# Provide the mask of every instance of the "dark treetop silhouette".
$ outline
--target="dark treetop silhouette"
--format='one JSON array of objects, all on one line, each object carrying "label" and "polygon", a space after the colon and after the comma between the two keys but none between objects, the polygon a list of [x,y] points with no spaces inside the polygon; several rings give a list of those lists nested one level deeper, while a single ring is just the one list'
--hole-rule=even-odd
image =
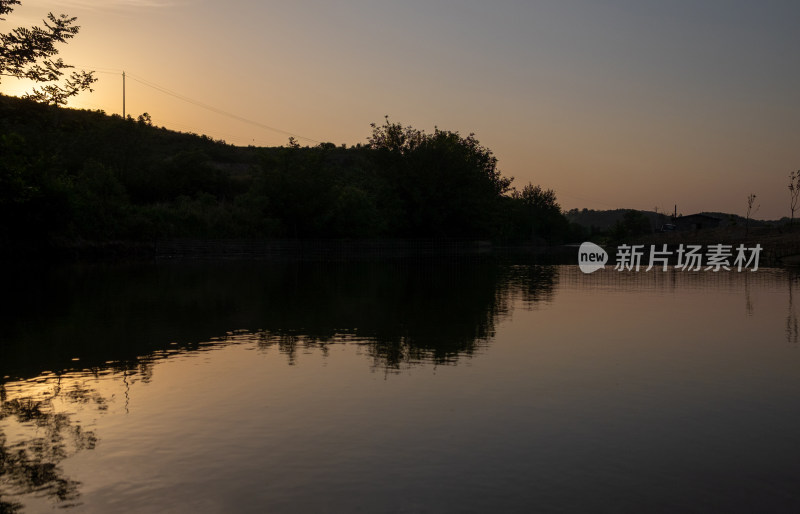
[{"label": "dark treetop silhouette", "polygon": [[[0,82],[5,77],[13,77],[17,79],[26,79],[45,84],[39,88],[34,88],[26,97],[36,101],[56,105],[65,105],[69,98],[83,91],[92,91],[91,86],[97,79],[93,76],[93,72],[74,71],[60,83],[66,70],[74,67],[56,57],[59,51],[58,46],[65,43],[79,33],[79,26],[73,24],[77,19],[63,14],[56,16],[51,11],[43,21],[44,27],[16,28],[7,33],[0,33]],[[17,0],[0,0],[0,15],[6,15],[12,12],[15,6],[21,3]]]}]

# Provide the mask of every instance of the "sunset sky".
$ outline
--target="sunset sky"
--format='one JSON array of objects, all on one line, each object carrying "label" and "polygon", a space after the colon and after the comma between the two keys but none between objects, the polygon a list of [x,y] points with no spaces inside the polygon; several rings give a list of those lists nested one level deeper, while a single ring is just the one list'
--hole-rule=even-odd
[{"label": "sunset sky", "polygon": [[[326,141],[351,145],[366,141],[372,123],[389,119],[429,131],[437,127],[474,135],[498,157],[500,169],[520,188],[529,181],[555,190],[562,207],[659,209],[678,212],[721,211],[745,214],[747,195],[757,194],[757,218],[776,219],[789,214],[788,175],[800,165],[800,1],[678,0],[549,1],[373,0],[263,2],[191,0],[24,0],[0,25],[0,31],[40,23],[49,11],[77,16],[81,31],[60,53],[66,62],[97,72],[96,90],[71,102],[70,106],[122,112],[122,71],[126,70],[127,114],[149,113],[157,126],[205,134],[238,145],[284,145],[292,132],[305,144]],[[3,76],[0,93],[22,94],[25,85]],[[255,122],[247,123],[219,111]]]}]

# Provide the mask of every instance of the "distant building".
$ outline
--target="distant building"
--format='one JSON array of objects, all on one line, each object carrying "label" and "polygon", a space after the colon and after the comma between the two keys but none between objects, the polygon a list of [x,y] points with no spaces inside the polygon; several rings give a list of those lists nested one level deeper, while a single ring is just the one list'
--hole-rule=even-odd
[{"label": "distant building", "polygon": [[674,219],[674,225],[678,231],[707,229],[719,227],[721,219],[702,214],[691,214],[693,215],[681,216]]}]

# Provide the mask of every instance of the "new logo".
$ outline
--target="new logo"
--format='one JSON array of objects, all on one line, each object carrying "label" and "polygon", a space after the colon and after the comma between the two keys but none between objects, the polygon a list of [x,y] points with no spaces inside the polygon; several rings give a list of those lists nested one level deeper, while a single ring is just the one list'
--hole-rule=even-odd
[{"label": "new logo", "polygon": [[579,249],[578,263],[581,271],[588,274],[603,268],[608,261],[608,255],[603,248],[591,242],[583,242]]}]

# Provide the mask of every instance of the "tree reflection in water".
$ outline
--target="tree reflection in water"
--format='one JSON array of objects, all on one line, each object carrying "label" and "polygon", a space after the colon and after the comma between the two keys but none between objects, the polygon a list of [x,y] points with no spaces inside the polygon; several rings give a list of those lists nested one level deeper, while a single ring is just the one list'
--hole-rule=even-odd
[{"label": "tree reflection in water", "polygon": [[[270,328],[259,331],[260,347],[265,348],[276,346],[288,359],[290,365],[296,363],[296,351],[317,348],[326,353],[329,344],[343,340],[360,344],[377,368],[393,370],[416,363],[429,362],[439,365],[456,363],[460,358],[472,356],[488,346],[494,334],[498,321],[509,314],[514,301],[520,299],[529,309],[541,302],[551,300],[558,277],[558,267],[536,265],[505,267],[490,263],[455,266],[445,263],[401,273],[372,274],[367,281],[339,280],[335,286],[318,288],[314,295],[287,295],[287,301],[275,312],[265,313],[273,322],[264,324]],[[326,278],[312,275],[298,278],[297,291],[314,291],[312,285]]]},{"label": "tree reflection in water", "polygon": [[[63,407],[80,403],[104,411],[108,403],[100,394],[71,377],[69,381],[40,370],[61,369],[66,377],[74,355],[96,372],[123,374],[126,412],[130,379],[149,383],[155,362],[171,355],[198,350],[241,334],[256,334],[260,348],[276,347],[294,365],[298,351],[317,349],[325,356],[331,343],[357,343],[375,367],[389,372],[418,363],[453,364],[488,347],[500,319],[509,314],[515,301],[521,298],[527,307],[551,299],[558,277],[556,266],[502,266],[495,262],[431,262],[421,263],[379,263],[353,266],[343,265],[288,264],[280,266],[249,265],[214,269],[210,266],[111,270],[81,269],[79,274],[40,276],[36,289],[20,283],[17,291],[23,299],[17,310],[0,316],[9,322],[1,336],[4,341],[0,375],[37,379],[0,383],[0,512],[19,512],[27,495],[50,498],[61,508],[78,504],[80,482],[67,477],[60,464],[71,455],[94,448],[98,438]],[[87,376],[86,372],[76,370],[75,376]]]},{"label": "tree reflection in water", "polygon": [[148,373],[146,361],[169,355],[173,350],[192,351],[209,341],[239,330],[263,334],[264,346],[277,345],[293,364],[297,348],[319,347],[324,353],[329,343],[342,336],[362,344],[377,366],[393,369],[405,362],[426,361],[442,364],[456,362],[460,357],[472,355],[491,341],[498,320],[509,313],[512,296],[529,306],[549,300],[558,279],[558,267],[529,264],[510,266],[493,259],[424,259],[416,261],[358,262],[290,262],[178,263],[101,267],[84,266],[51,270],[22,270],[8,277],[9,289],[18,300],[12,310],[0,313],[4,328],[0,335],[0,375],[22,378],[36,376],[43,370],[71,369],[71,359],[78,356],[82,365],[103,370],[112,365],[137,369],[145,381]]},{"label": "tree reflection in water", "polygon": [[[332,263],[291,263],[181,264],[173,266],[77,267],[73,269],[21,270],[7,280],[17,304],[0,314],[4,329],[0,336],[0,378],[36,378],[39,391],[45,382],[51,390],[46,394],[28,394],[23,386],[33,381],[8,382],[0,388],[0,513],[20,510],[20,497],[31,494],[52,498],[60,506],[72,505],[79,496],[79,483],[66,476],[60,465],[65,458],[96,445],[97,435],[83,428],[73,415],[58,411],[66,404],[90,404],[102,411],[107,403],[96,391],[74,383],[62,388],[62,379],[41,372],[48,369],[69,373],[76,355],[84,367],[123,375],[126,411],[130,378],[148,383],[155,362],[174,354],[202,349],[207,341],[220,343],[220,334],[257,334],[261,348],[277,347],[294,365],[298,351],[316,349],[325,355],[330,345],[345,342],[358,344],[375,367],[391,371],[419,363],[452,364],[481,352],[489,343],[499,320],[510,312],[512,303],[520,297],[528,307],[551,298],[558,277],[557,268],[537,265],[507,266],[494,261],[433,260],[416,262]],[[6,430],[13,425],[14,437]]]},{"label": "tree reflection in water", "polygon": [[[487,262],[450,262],[326,264],[292,263],[203,263],[84,270],[51,277],[30,294],[23,283],[12,297],[31,296],[0,315],[0,376],[37,377],[47,369],[70,370],[72,358],[78,355],[82,366],[119,376],[125,393],[117,398],[127,413],[130,384],[151,382],[159,360],[241,342],[279,351],[293,366],[304,351],[326,354],[336,344],[356,344],[367,365],[391,373],[421,364],[452,365],[487,351],[500,322],[516,308],[534,309],[553,300],[559,281],[564,289],[671,292],[682,289],[744,292],[746,313],[753,316],[757,294],[774,281],[784,293],[788,274],[788,313],[778,315],[788,343],[798,343],[798,318],[792,298],[797,274],[765,273],[751,275],[698,273],[584,275],[573,268]],[[66,475],[64,459],[95,446],[98,437],[63,406],[81,404],[103,411],[107,400],[74,377],[86,375],[79,371],[67,381],[46,373],[42,379],[0,383],[0,512],[17,512],[31,495],[49,498],[60,508],[78,502],[81,484]]]},{"label": "tree reflection in water", "polygon": [[[72,383],[67,387],[62,387],[62,379],[50,379],[47,393],[34,393],[28,388],[21,388],[18,396],[10,393],[5,384],[0,384],[0,513],[21,511],[23,506],[18,500],[20,496],[31,495],[53,499],[60,507],[74,506],[79,496],[80,483],[66,476],[60,466],[61,461],[83,450],[92,450],[98,439],[92,430],[86,430],[67,413],[59,411],[55,401],[59,399],[68,404],[91,404],[99,410],[107,409],[107,401],[97,392],[79,383]],[[6,428],[14,426],[13,434],[6,434]],[[36,384],[38,390],[42,384]]]}]

